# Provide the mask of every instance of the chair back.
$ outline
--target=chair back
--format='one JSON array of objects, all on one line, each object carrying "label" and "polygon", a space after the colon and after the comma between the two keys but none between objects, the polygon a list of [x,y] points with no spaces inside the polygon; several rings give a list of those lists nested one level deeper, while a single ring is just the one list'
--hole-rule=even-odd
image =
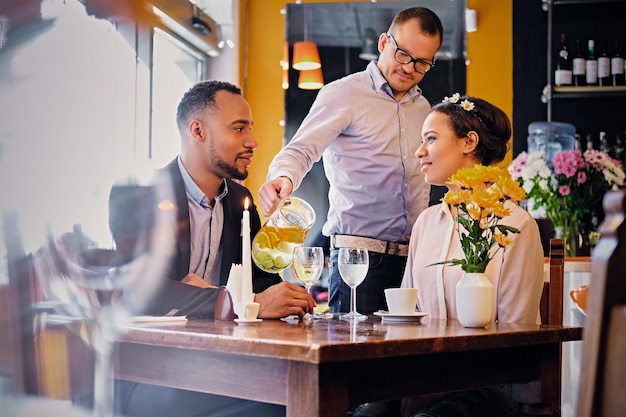
[{"label": "chair back", "polygon": [[564,275],[564,240],[559,238],[551,238],[549,245],[549,281],[544,283],[540,306],[541,320],[542,324],[559,325],[563,323],[563,297]]},{"label": "chair back", "polygon": [[624,390],[626,383],[626,298],[626,225],[624,221],[626,214],[626,190],[620,189],[606,194],[603,201],[605,218],[600,227],[601,237],[592,254],[591,275],[587,305],[587,316],[583,336],[583,357],[577,409],[577,417],[623,417],[626,409],[626,397]]},{"label": "chair back", "polygon": [[65,321],[49,320],[54,310],[51,304],[47,303],[34,267],[32,254],[26,252],[23,247],[17,212],[3,212],[0,228],[4,233],[0,238],[4,242],[7,276],[5,280],[0,279],[0,375],[6,378],[14,394],[21,395],[39,396],[57,399],[77,399],[84,396],[89,396],[93,371],[93,360],[91,352],[79,336],[70,332]]},{"label": "chair back", "polygon": [[[520,403],[520,409],[524,415],[560,415],[560,401],[553,402],[549,399],[560,398],[561,392],[561,375],[560,368],[561,360],[559,351],[559,365],[553,369],[546,369],[547,379],[540,381],[535,381],[525,384],[517,384],[513,386],[513,398]],[[549,325],[562,325],[563,319],[564,252],[564,240],[559,238],[551,238],[549,245],[549,280],[544,282],[540,305],[541,324]]]},{"label": "chair back", "polygon": [[2,318],[0,325],[0,335],[2,348],[0,352],[0,373],[11,381],[12,390],[18,394],[38,395],[41,391],[40,376],[38,370],[36,348],[39,318],[33,307],[35,300],[40,299],[40,294],[33,271],[30,257],[24,250],[19,229],[17,212],[4,212],[2,219],[3,238],[6,253],[2,254],[6,260],[7,279],[0,286],[0,314]]}]

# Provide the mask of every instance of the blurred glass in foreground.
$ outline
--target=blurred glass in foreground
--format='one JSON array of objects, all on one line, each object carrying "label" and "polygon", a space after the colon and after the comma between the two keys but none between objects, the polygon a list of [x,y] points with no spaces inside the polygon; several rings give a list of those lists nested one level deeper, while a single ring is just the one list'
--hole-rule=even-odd
[{"label": "blurred glass in foreground", "polygon": [[[137,58],[134,50],[110,22],[89,16],[81,2],[75,0],[9,1],[0,4],[0,211],[16,213],[19,220],[20,241],[30,258],[48,308],[67,317],[69,332],[78,329],[79,335],[93,346],[97,354],[94,414],[100,417],[112,416],[111,348],[117,336],[134,315],[141,314],[159,289],[168,266],[173,247],[176,208],[168,179],[147,174],[135,158],[135,111]],[[116,242],[110,232],[111,218],[109,196],[114,182],[118,190],[143,196],[142,210],[131,213],[136,222],[124,242]],[[9,287],[3,234],[0,292]],[[0,396],[0,402],[15,397],[11,382],[5,380]],[[4,297],[1,311],[17,315]]]}]

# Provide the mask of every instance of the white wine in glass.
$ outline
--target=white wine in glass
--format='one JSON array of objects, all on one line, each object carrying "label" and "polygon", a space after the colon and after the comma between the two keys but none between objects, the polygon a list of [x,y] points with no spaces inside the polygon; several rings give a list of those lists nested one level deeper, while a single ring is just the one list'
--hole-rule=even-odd
[{"label": "white wine in glass", "polygon": [[367,249],[361,248],[340,248],[338,256],[338,267],[343,281],[351,288],[350,305],[350,312],[340,316],[341,319],[356,320],[366,319],[366,316],[357,312],[356,305],[356,287],[363,282],[369,269],[369,255]]},{"label": "white wine in glass", "polygon": [[[310,296],[311,294],[311,289],[316,282],[318,282],[321,276],[324,265],[324,255],[322,247],[295,247],[293,255],[293,269],[298,280],[306,289]],[[310,313],[306,313],[303,318],[303,321],[309,322],[313,320],[314,316]]]}]

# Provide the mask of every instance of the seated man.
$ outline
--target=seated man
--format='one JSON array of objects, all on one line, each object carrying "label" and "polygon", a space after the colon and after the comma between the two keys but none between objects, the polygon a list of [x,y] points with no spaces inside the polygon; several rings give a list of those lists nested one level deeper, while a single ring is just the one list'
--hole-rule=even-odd
[{"label": "seated man", "polygon": [[[261,228],[260,219],[249,190],[233,180],[245,180],[257,142],[252,132],[251,110],[238,87],[225,82],[205,81],[195,85],[184,95],[178,107],[177,120],[181,143],[181,154],[159,173],[168,175],[172,179],[178,211],[177,222],[176,251],[165,287],[150,308],[148,314],[165,314],[176,309],[176,314],[194,317],[213,317],[219,287],[226,284],[232,263],[242,263],[241,222],[245,198],[250,201],[251,236]],[[249,415],[280,416],[285,414],[285,407],[124,381],[118,381],[116,394],[120,414],[127,416],[230,416]],[[254,266],[253,271],[253,289],[256,301],[260,303],[259,318],[279,318],[294,314],[301,316],[313,310],[315,303],[303,288],[288,282],[283,282],[278,275],[264,272]],[[145,219],[135,215],[146,198],[138,188],[113,187],[110,198],[110,226],[119,251],[123,251],[130,239],[137,239]]]}]

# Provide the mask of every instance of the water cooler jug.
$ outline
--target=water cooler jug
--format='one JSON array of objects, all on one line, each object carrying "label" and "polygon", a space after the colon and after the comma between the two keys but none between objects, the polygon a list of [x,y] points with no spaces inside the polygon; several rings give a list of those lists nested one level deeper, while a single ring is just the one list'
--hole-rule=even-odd
[{"label": "water cooler jug", "polygon": [[559,122],[537,121],[529,124],[528,129],[528,137],[527,142],[528,148],[528,152],[539,151],[543,151],[545,156],[546,161],[550,164],[555,154],[561,151],[568,150],[573,150],[575,145],[575,136],[576,130],[575,126],[569,123]]}]

